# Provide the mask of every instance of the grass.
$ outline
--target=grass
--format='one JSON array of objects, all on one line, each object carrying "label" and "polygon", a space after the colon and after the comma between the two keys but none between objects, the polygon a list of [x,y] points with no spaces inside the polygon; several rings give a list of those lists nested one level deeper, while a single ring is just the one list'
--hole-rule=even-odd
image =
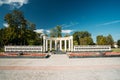
[{"label": "grass", "polygon": [[115,52],[120,52],[120,48],[112,48],[112,51]]}]

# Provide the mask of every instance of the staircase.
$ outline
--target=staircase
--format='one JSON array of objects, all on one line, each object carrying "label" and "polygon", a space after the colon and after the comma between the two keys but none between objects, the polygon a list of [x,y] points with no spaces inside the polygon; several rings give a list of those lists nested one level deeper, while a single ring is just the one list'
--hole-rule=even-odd
[{"label": "staircase", "polygon": [[66,52],[59,50],[57,51],[52,52],[55,54],[66,54]]}]

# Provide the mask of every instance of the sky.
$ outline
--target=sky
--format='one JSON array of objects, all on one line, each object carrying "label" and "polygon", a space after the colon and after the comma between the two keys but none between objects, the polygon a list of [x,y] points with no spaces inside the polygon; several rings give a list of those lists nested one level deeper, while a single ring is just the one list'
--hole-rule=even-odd
[{"label": "sky", "polygon": [[32,22],[36,24],[36,31],[38,32],[42,32],[49,33],[49,30],[53,28],[58,25],[62,26],[62,33],[64,34],[68,33],[72,35],[75,31],[87,31],[91,33],[93,38],[95,42],[96,40],[96,36],[98,35],[102,35],[106,36],[109,34],[111,34],[114,40],[117,41],[119,38],[120,40],[120,0],[0,0],[0,28],[6,27],[8,26],[6,22],[4,20],[4,16],[8,13],[15,9],[18,9],[24,12],[24,14],[25,18]]}]

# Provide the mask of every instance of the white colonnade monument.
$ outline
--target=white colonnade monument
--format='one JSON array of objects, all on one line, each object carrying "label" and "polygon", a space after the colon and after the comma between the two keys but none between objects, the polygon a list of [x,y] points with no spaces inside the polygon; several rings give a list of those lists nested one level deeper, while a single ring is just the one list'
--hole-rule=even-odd
[{"label": "white colonnade monument", "polygon": [[[49,48],[50,52],[54,47],[54,50],[58,50],[58,49],[62,51],[64,50],[65,51],[73,51],[73,36],[65,37],[56,37],[58,38],[51,37],[43,36],[43,49],[44,53],[46,50],[47,52]],[[62,44],[63,46],[63,41],[64,43],[64,48],[63,48]],[[54,45],[55,46],[52,45],[53,43]]]},{"label": "white colonnade monument", "polygon": [[94,51],[97,52],[95,51],[102,52],[111,51],[111,46],[109,45],[73,45],[73,36],[65,37],[58,37],[54,38],[56,37],[51,37],[43,36],[43,45],[41,46],[5,46],[5,52],[17,52],[21,51],[26,52],[43,52],[55,50],[58,51],[66,51],[64,52],[69,51],[80,52],[85,52],[83,51],[91,52],[89,51],[94,52]]}]

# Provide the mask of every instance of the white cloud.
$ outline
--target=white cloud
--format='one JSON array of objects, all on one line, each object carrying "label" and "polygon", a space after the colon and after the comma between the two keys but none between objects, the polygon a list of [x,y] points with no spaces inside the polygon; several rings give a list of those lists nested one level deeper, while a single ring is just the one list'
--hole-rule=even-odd
[{"label": "white cloud", "polygon": [[9,27],[9,24],[7,23],[3,23],[4,28],[5,27]]},{"label": "white cloud", "polygon": [[50,30],[41,29],[37,29],[33,31],[36,31],[34,32],[41,33],[50,33]]},{"label": "white cloud", "polygon": [[64,28],[66,28],[78,25],[80,23],[74,22],[69,23],[71,24],[62,24],[61,26]]},{"label": "white cloud", "polygon": [[[50,33],[50,30],[38,29],[37,29],[33,31],[36,31],[34,32],[41,33]],[[70,33],[74,31],[72,30],[62,30],[62,33],[66,34],[64,33]]]},{"label": "white cloud", "polygon": [[5,5],[3,4],[8,5],[12,8],[19,8],[23,6],[23,5],[28,3],[28,0],[0,0],[0,6]]},{"label": "white cloud", "polygon": [[62,30],[62,33],[70,33],[74,30]]},{"label": "white cloud", "polygon": [[104,26],[113,24],[120,23],[120,20],[116,20],[114,21],[108,22],[101,24],[99,24],[99,26],[102,25]]},{"label": "white cloud", "polygon": [[44,29],[38,29],[33,31],[36,31],[34,32],[40,33],[44,33]]},{"label": "white cloud", "polygon": [[45,32],[50,33],[50,30],[45,30]]}]

